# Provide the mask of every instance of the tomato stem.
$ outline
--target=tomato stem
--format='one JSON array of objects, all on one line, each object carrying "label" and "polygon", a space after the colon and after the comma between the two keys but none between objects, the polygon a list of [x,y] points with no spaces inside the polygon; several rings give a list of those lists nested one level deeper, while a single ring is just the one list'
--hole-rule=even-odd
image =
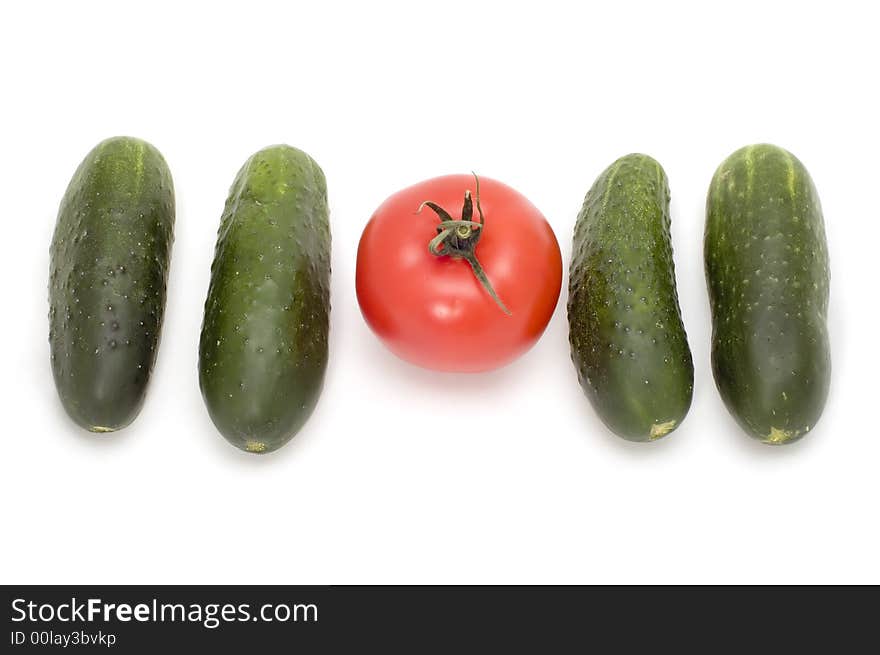
[{"label": "tomato stem", "polygon": [[[436,235],[428,244],[429,251],[436,256],[447,256],[463,259],[468,262],[476,278],[504,313],[510,315],[511,313],[496,293],[489,280],[475,253],[475,249],[485,229],[485,219],[480,202],[479,177],[474,173],[475,183],[475,198],[472,199],[470,190],[466,190],[460,219],[453,219],[447,211],[434,202],[426,201],[420,205],[416,213],[420,213],[425,206],[433,210],[440,219]],[[472,221],[474,200],[475,200],[480,221]]]}]

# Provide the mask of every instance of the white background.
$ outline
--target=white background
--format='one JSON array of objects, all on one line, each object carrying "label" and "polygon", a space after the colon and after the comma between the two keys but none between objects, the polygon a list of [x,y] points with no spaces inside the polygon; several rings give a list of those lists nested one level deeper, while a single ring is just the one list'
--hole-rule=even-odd
[{"label": "white background", "polygon": [[[260,3],[10,2],[0,12],[0,220],[3,226],[0,402],[3,446],[0,463],[0,581],[8,583],[880,582],[877,302],[878,194],[878,20],[871,3],[721,3],[614,3],[364,2]],[[374,208],[391,192],[427,177],[472,169],[518,188],[544,212],[557,234],[567,266],[575,217],[590,183],[612,160],[631,151],[645,151],[663,163],[671,183],[674,245],[681,303],[696,370],[693,408],[680,430],[655,445],[625,443],[604,430],[579,388],[569,357],[563,295],[549,328],[535,348],[511,366],[490,374],[459,376],[419,370],[389,355],[361,319],[354,291],[354,263],[359,234]],[[228,188],[242,162],[258,148],[281,141],[305,149],[322,165],[329,183],[333,245],[331,362],[319,407],[302,433],[275,455],[259,457],[237,451],[216,433],[203,406],[197,382],[197,345],[217,225]],[[790,148],[811,170],[824,207],[832,261],[831,324],[834,374],[824,420],[802,442],[776,449],[749,440],[727,414],[714,387],[709,364],[709,311],[701,260],[705,194],[715,166],[736,147],[764,140]],[[48,248],[60,199],[77,164],[99,140],[119,133],[144,137],[163,151],[175,179],[178,212],[163,339],[146,406],[132,427],[108,437],[81,432],[62,412],[52,382],[47,341]],[[439,419],[452,407],[467,419],[452,430]]]}]

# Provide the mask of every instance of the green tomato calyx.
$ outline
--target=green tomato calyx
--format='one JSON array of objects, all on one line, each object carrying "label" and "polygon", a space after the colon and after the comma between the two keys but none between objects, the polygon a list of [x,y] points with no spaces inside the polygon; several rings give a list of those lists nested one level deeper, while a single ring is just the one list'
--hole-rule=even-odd
[{"label": "green tomato calyx", "polygon": [[[447,211],[432,201],[424,201],[415,213],[419,214],[426,205],[440,217],[440,223],[436,226],[437,234],[428,244],[429,251],[436,256],[446,256],[467,261],[477,279],[503,312],[509,316],[511,313],[496,293],[475,254],[476,247],[485,229],[485,219],[480,202],[480,189],[478,176],[474,173],[475,185],[475,197],[472,199],[470,190],[466,190],[460,219],[453,219]],[[473,220],[474,199],[480,219],[478,223]]]}]

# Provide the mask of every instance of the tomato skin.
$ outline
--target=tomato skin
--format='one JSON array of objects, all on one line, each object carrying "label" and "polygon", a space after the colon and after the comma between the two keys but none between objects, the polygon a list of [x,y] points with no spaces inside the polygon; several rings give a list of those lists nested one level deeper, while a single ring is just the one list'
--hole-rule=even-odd
[{"label": "tomato skin", "polygon": [[[472,175],[450,175],[426,180],[393,194],[376,210],[364,230],[357,251],[356,292],[364,319],[390,350],[403,359],[420,366],[441,371],[476,372],[490,370],[509,363],[530,348],[543,333],[557,304],[562,280],[561,254],[555,235],[541,212],[519,192],[491,178],[480,177],[480,199],[486,223],[475,253],[495,291],[511,313],[506,315],[476,278],[467,260],[430,254],[428,244],[437,234],[438,216],[427,207],[415,214],[422,202],[430,200],[444,208],[455,219],[459,219],[466,189],[475,194],[475,181]],[[475,204],[473,220],[480,221]]]}]

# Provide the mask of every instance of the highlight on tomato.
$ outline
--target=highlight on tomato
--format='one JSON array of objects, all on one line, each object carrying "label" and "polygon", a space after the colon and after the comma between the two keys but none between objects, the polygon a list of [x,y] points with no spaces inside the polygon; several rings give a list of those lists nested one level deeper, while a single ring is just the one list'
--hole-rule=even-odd
[{"label": "highlight on tomato", "polygon": [[362,314],[372,330],[394,354],[416,365],[442,371],[471,372],[487,371],[508,364],[533,346],[547,326],[558,301],[562,277],[561,250],[551,227],[539,210],[519,192],[499,181],[474,175],[439,176],[405,188],[386,199],[370,218],[359,243],[356,271],[356,291]]}]

